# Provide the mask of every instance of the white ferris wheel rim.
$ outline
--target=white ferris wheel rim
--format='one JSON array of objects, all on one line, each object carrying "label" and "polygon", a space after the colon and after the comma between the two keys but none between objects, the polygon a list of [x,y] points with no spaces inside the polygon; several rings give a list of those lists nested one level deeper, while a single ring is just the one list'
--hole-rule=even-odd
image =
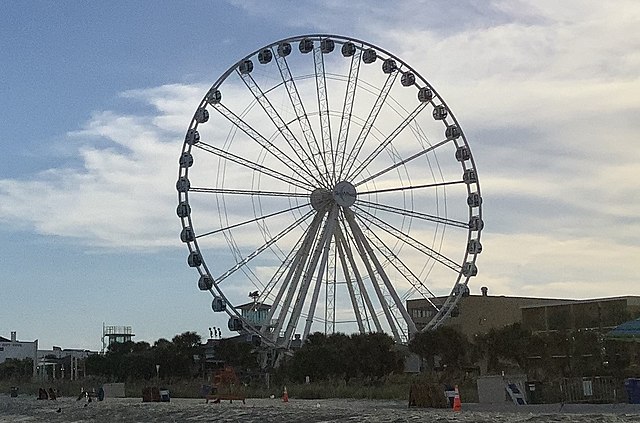
[{"label": "white ferris wheel rim", "polygon": [[[387,232],[398,232],[398,229],[384,227],[385,223],[376,221],[376,216],[367,216],[358,205],[360,195],[376,195],[393,190],[414,193],[416,189],[436,185],[444,190],[445,185],[460,184],[466,189],[467,201],[466,244],[459,247],[464,251],[461,261],[442,256],[441,261],[453,263],[454,283],[445,300],[435,305],[428,297],[434,296],[427,286],[415,287],[414,292],[431,303],[435,310],[423,329],[436,328],[448,318],[461,297],[459,288],[466,285],[477,272],[475,262],[481,250],[480,237],[482,229],[482,198],[474,159],[463,131],[450,109],[434,88],[413,68],[396,56],[370,43],[344,36],[321,34],[313,34],[286,38],[266,45],[245,56],[226,70],[211,87],[198,106],[189,126],[182,148],[177,187],[178,193],[178,212],[182,226],[181,238],[189,248],[189,265],[197,269],[200,275],[199,288],[209,291],[220,304],[228,305],[224,309],[231,318],[239,321],[246,332],[259,336],[265,344],[274,347],[288,347],[298,328],[300,318],[305,318],[313,323],[321,276],[317,275],[317,284],[312,274],[319,268],[323,271],[328,268],[328,254],[320,251],[333,249],[334,257],[333,270],[342,268],[346,284],[353,302],[353,292],[359,284],[362,309],[372,311],[370,319],[380,316],[393,328],[393,320],[400,324],[397,316],[389,318],[389,313],[396,312],[407,325],[402,335],[399,327],[392,330],[396,340],[405,341],[416,329],[412,318],[408,314],[394,287],[393,281],[387,280],[377,282],[393,301],[384,303],[384,295],[365,287],[361,280],[347,281],[349,270],[355,271],[368,269],[370,286],[376,287],[375,279],[386,279],[385,266],[390,267],[397,259],[393,247],[377,246],[377,254],[371,245],[376,235],[372,228],[383,228]],[[297,264],[300,275],[290,269],[291,278],[306,286],[306,290],[289,288],[290,294],[283,282],[281,288],[282,294],[261,299],[257,304],[263,304],[270,298],[287,304],[271,303],[274,312],[269,312],[269,320],[279,321],[271,334],[250,321],[234,306],[220,280],[237,271],[254,273],[249,267],[249,262],[270,248],[279,248],[278,241],[289,233],[272,235],[267,226],[258,225],[263,236],[264,243],[250,253],[242,252],[234,238],[234,229],[247,223],[243,221],[230,222],[225,204],[232,195],[278,196],[295,202],[295,208],[256,216],[255,207],[262,208],[260,202],[254,204],[254,223],[289,212],[300,219],[291,223],[294,228],[303,228],[303,234],[310,234],[309,246],[290,250],[286,260]],[[380,144],[385,146],[371,152],[369,156],[352,160],[348,173],[356,166],[356,175],[366,171],[368,176],[357,181],[341,175],[347,165],[343,162],[349,141],[361,147],[366,143],[371,132],[366,132],[362,140],[349,138],[345,134],[342,147],[338,133],[334,152],[330,122],[340,122],[341,131],[343,123],[359,125],[361,134],[366,131],[376,131],[375,122],[383,107],[393,107],[387,97],[402,74],[402,86],[418,88],[418,99],[424,88],[430,97],[425,101],[419,99],[417,108],[406,116],[397,134],[387,135]],[[271,191],[256,188],[255,191],[227,188],[225,167],[242,162],[243,158],[232,152],[230,146],[235,136],[230,135],[224,143],[208,144],[200,141],[198,127],[207,123],[209,111],[227,119],[235,132],[244,133],[261,145],[264,151],[259,157],[242,165],[265,178],[279,178],[294,187],[288,193]],[[358,187],[371,187],[368,183],[375,184],[376,179],[399,169],[419,156],[434,153],[445,145],[454,145],[461,156],[457,161],[463,173],[463,181],[445,180],[435,184],[424,184],[418,187],[408,186],[362,191]],[[394,148],[394,138],[413,122],[414,118],[428,106],[432,107],[434,120],[441,120],[448,134],[434,144],[429,143],[428,147],[411,155],[402,155]],[[271,133],[262,133],[243,120],[249,110],[230,110],[223,99],[224,84],[234,74],[246,84],[246,95],[253,101],[252,106],[262,106],[264,113],[278,130]],[[358,74],[337,76],[325,71],[324,57],[340,52],[333,52],[335,44],[342,46],[344,60],[351,58],[350,71],[382,62],[387,79],[382,87],[358,79]],[[217,198],[218,210],[224,221],[219,229],[211,231],[204,227],[199,234],[191,212],[190,194],[212,192]],[[200,247],[199,240],[215,234],[225,237],[236,262],[220,276],[214,277],[207,263],[208,259]],[[192,165],[194,149],[212,154],[221,164],[215,186],[194,188],[189,178]],[[350,106],[346,104],[350,94],[352,103],[357,92],[374,92],[379,87],[380,91],[367,118],[355,123],[357,117],[345,112]],[[281,81],[263,91],[250,74],[256,67],[277,63],[280,70]],[[278,89],[288,90],[295,117],[285,122],[268,100],[269,93]],[[301,96],[295,92],[305,83],[304,79],[316,79],[317,108],[315,112],[306,112]],[[277,164],[268,152],[279,138],[298,145],[290,148],[289,155],[302,154],[298,163],[294,160],[284,160]],[[313,58],[315,68],[313,73],[299,74],[289,67],[286,56],[306,53]],[[342,113],[338,118],[336,109],[329,109],[327,87],[334,79],[344,82],[346,89],[337,95],[345,98],[341,105]],[[383,151],[388,154],[398,156],[388,168],[368,170],[367,160],[376,153],[371,162]],[[366,207],[386,208],[389,213],[407,213],[410,220],[422,218],[416,210],[377,203]],[[402,239],[400,249],[419,241],[403,233],[404,225],[396,236]],[[305,205],[311,207],[307,218],[315,214],[318,222],[305,223],[305,217],[300,210]],[[287,175],[267,166],[274,163],[283,168],[288,167],[294,171]],[[368,223],[363,231],[356,220],[361,213]],[[377,307],[370,304],[363,297],[369,295],[380,300]],[[438,251],[424,247],[435,256],[432,266],[438,263]],[[301,125],[302,130],[295,136],[289,126]],[[340,147],[344,149],[342,166],[337,165]],[[321,121],[315,131],[312,124],[303,122],[313,119]],[[355,51],[348,56],[344,52],[345,45],[349,47],[355,46]],[[452,223],[437,214],[445,228]],[[365,55],[372,50],[373,61],[366,62]],[[327,139],[331,153],[328,157],[326,145],[319,146]],[[435,118],[437,110],[443,111],[444,118]],[[362,263],[358,267],[353,256],[360,256]],[[305,324],[304,338],[309,332],[310,324]],[[363,326],[360,315],[357,322],[361,332]],[[414,283],[425,285],[419,278],[414,278]],[[290,52],[278,50],[288,45]],[[306,304],[309,308],[306,314],[301,310]],[[296,258],[298,254],[315,257]],[[305,196],[298,189],[308,189]],[[411,280],[412,271],[408,268],[407,274]],[[334,308],[333,330],[336,325]],[[306,163],[305,158],[316,158]],[[354,313],[359,314],[354,302]],[[439,237],[444,238],[444,228]],[[256,291],[258,299],[263,294]],[[298,49],[294,49],[294,43],[298,43]],[[284,329],[284,338],[279,337]],[[456,129],[449,135],[450,128]],[[279,315],[275,310],[280,306]],[[331,224],[329,220],[340,222]],[[314,148],[311,140],[317,143]],[[371,117],[377,107],[376,115]],[[334,291],[336,286],[334,275]],[[308,292],[313,287],[313,293]]]}]

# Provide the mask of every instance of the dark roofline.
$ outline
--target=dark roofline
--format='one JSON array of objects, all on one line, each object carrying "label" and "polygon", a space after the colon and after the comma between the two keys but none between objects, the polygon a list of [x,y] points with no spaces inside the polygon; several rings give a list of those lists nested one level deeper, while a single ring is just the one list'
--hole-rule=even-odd
[{"label": "dark roofline", "polygon": [[9,339],[3,338],[5,337],[0,336],[0,342],[11,342],[11,340]]},{"label": "dark roofline", "polygon": [[[485,297],[502,298],[522,299],[533,300],[539,300],[548,301],[557,300],[555,301],[569,302],[580,301],[573,299],[553,298],[549,297],[536,297],[520,296],[498,295],[488,295]],[[471,294],[467,296],[474,297],[484,297],[480,294]],[[440,297],[443,298],[448,298],[446,297]]]},{"label": "dark roofline", "polygon": [[547,306],[554,306],[572,304],[580,304],[593,303],[614,301],[634,299],[640,301],[640,296],[617,296],[615,297],[605,297],[588,299],[566,300],[560,300],[559,298],[557,303],[541,305],[530,305],[524,306],[521,308],[535,308]]},{"label": "dark roofline", "polygon": [[[470,294],[463,297],[484,298],[502,298],[513,299],[534,300],[547,301],[570,302],[580,301],[582,300],[568,299],[564,299],[541,297],[530,297],[520,296],[498,295],[486,295],[486,296],[479,294]],[[437,296],[429,299],[433,300],[442,301],[446,300],[449,296]],[[405,300],[408,302],[421,301],[428,301],[424,298],[413,298]]]},{"label": "dark roofline", "polygon": [[[504,298],[515,299],[534,300],[547,301],[545,302],[557,301],[556,305],[576,303],[598,302],[605,301],[626,300],[630,299],[640,301],[640,296],[635,296],[631,295],[623,296],[606,297],[587,299],[566,299],[560,298],[538,297],[513,296],[505,295],[490,295],[484,296],[480,294],[470,294],[469,297],[479,298],[483,297],[492,298]],[[447,299],[447,296],[438,296],[436,297],[430,299],[432,300],[443,301]],[[423,301],[428,301],[423,298],[414,298],[412,299],[407,299],[406,302]],[[536,307],[540,306],[532,305],[534,306],[523,306],[523,308]],[[552,305],[551,303],[546,305]]]},{"label": "dark roofline", "polygon": [[255,305],[259,306],[256,308],[261,309],[270,309],[272,306],[268,304],[250,302],[248,303],[236,306],[233,308],[240,309],[245,309],[249,310],[253,309],[254,304]]}]

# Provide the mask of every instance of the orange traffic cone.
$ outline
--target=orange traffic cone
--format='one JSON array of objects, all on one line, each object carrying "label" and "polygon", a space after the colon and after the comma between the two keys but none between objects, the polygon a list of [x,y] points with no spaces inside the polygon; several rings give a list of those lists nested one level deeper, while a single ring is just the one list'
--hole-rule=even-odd
[{"label": "orange traffic cone", "polygon": [[454,412],[458,412],[461,411],[461,403],[458,386],[456,384],[455,389],[455,394],[452,408]]},{"label": "orange traffic cone", "polygon": [[284,401],[282,402],[288,402],[289,399],[287,389],[285,385],[284,387],[282,400]]}]

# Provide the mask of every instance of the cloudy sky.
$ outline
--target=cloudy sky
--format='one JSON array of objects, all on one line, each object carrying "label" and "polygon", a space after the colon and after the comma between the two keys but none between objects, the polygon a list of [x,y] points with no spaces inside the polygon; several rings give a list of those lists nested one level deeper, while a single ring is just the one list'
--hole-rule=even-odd
[{"label": "cloudy sky", "polygon": [[210,296],[198,292],[194,271],[185,264],[186,248],[178,239],[180,224],[175,215],[177,160],[189,121],[202,96],[219,75],[244,55],[276,40],[305,33],[333,33],[363,39],[394,53],[420,72],[438,90],[460,121],[474,153],[484,197],[484,250],[478,259],[479,275],[469,283],[473,294],[486,284],[491,294],[571,298],[640,295],[636,267],[640,256],[640,193],[638,188],[640,117],[640,4],[633,0],[611,3],[596,1],[430,1],[382,2],[229,0],[194,2],[110,2],[109,8],[97,3],[59,2],[2,2],[0,10],[0,337],[16,330],[20,340],[39,339],[41,348],[61,347],[100,349],[102,324],[132,325],[137,340],[153,341],[192,329],[206,337],[210,326],[226,327],[226,319],[210,312]]}]

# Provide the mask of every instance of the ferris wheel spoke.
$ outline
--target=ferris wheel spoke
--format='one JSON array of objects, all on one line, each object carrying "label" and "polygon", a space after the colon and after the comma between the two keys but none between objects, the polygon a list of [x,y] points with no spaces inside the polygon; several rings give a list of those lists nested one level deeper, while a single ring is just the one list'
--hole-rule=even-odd
[{"label": "ferris wheel spoke", "polygon": [[[291,304],[296,293],[311,250],[314,244],[325,214],[321,212],[317,212],[312,223],[307,229],[306,235],[301,248],[296,256],[295,265],[290,268],[287,277],[286,295],[284,301],[281,306],[277,320],[277,324],[273,334],[274,341],[277,341],[288,314],[290,310]],[[284,342],[288,343],[288,339],[284,337]],[[270,312],[271,317],[274,313]],[[274,311],[275,307],[271,309]]]},{"label": "ferris wheel spoke", "polygon": [[[295,272],[299,265],[301,259],[308,254],[305,250],[307,247],[309,236],[309,231],[313,229],[313,225],[315,225],[316,219],[304,234],[297,240],[296,245],[291,251],[288,256],[271,279],[270,283],[265,290],[267,297],[270,297],[271,293],[278,284],[281,277],[285,275],[284,280],[280,283],[278,291],[273,299],[272,306],[268,312],[267,317],[267,321],[269,325],[262,328],[261,333],[266,334],[271,327],[273,327],[271,323],[277,307],[281,302],[284,295]],[[276,341],[280,331],[278,328],[273,334],[273,340]],[[276,323],[276,328],[278,327]]]},{"label": "ferris wheel spoke", "polygon": [[358,199],[358,204],[359,204],[380,210],[405,216],[419,219],[445,225],[468,229],[469,225],[468,222],[465,222],[424,213],[413,210],[409,210],[378,203],[371,202],[364,200]]},{"label": "ferris wheel spoke", "polygon": [[450,139],[446,139],[434,145],[430,146],[415,154],[384,169],[354,184],[355,187],[372,180],[387,173],[388,172],[408,163],[415,159],[424,155],[451,141]]},{"label": "ferris wheel spoke", "polygon": [[296,193],[277,191],[248,190],[235,189],[218,188],[191,187],[188,191],[192,192],[207,193],[218,194],[241,195],[255,196],[274,197],[287,197],[308,198],[310,194],[306,193]]},{"label": "ferris wheel spoke", "polygon": [[253,259],[293,230],[294,228],[298,226],[314,212],[310,211],[301,217],[272,238],[259,247],[217,278],[215,280],[218,285],[228,277],[244,266]]},{"label": "ferris wheel spoke", "polygon": [[[424,299],[428,301],[431,306],[437,310],[437,306],[430,300],[436,296],[422,281],[387,245],[375,232],[371,231],[370,234],[370,238],[371,242],[376,248],[406,280],[412,286],[411,293],[416,292],[420,294]],[[407,293],[401,300],[405,300],[409,297]]]},{"label": "ferris wheel spoke", "polygon": [[425,327],[421,329],[421,332],[436,329],[442,325],[447,317],[449,316],[460,300],[464,296],[460,295],[453,295],[453,293],[447,297],[445,301],[439,309],[435,316],[429,321]]},{"label": "ferris wheel spoke", "polygon": [[401,191],[421,189],[428,188],[435,188],[439,187],[466,183],[462,180],[454,181],[442,182],[430,184],[426,184],[405,186],[390,188],[374,190],[362,192],[358,192],[358,196],[366,194],[373,194],[389,192],[397,192]]},{"label": "ferris wheel spoke", "polygon": [[289,147],[295,154],[300,163],[304,166],[307,175],[311,177],[319,186],[320,182],[317,175],[321,173],[320,169],[315,165],[316,174],[308,167],[308,163],[314,163],[307,150],[303,147],[298,139],[294,135],[291,130],[274,107],[266,95],[258,85],[250,73],[243,74],[238,72],[241,78],[261,106]]},{"label": "ferris wheel spoke", "polygon": [[[337,222],[338,206],[336,205],[329,214],[323,234],[316,251],[319,256],[321,250],[322,257],[317,268],[317,276],[304,328],[302,339],[304,341],[307,337],[313,323],[316,307],[324,273],[327,268],[331,243]],[[313,271],[309,271],[309,279],[311,279],[313,275]],[[301,300],[304,301],[304,296]],[[302,307],[300,304],[300,311]]]},{"label": "ferris wheel spoke", "polygon": [[302,189],[310,189],[314,186],[303,180],[293,178],[265,166],[259,164],[240,156],[230,153],[226,151],[203,142],[200,142],[194,146],[201,149],[201,150],[209,152],[217,156],[238,164],[255,171],[269,176],[291,185],[297,186]]},{"label": "ferris wheel spoke", "polygon": [[305,167],[299,165],[296,161],[292,159],[272,142],[268,140],[247,123],[241,118],[225,106],[220,103],[217,103],[212,106],[236,127],[239,129],[252,139],[269,153],[274,158],[279,161],[288,168],[295,174],[301,175],[306,175],[315,180],[315,176],[311,174]]},{"label": "ferris wheel spoke", "polygon": [[[283,292],[282,287],[286,285],[286,270],[293,266],[297,256],[297,253],[301,247],[304,237],[304,233],[298,239],[287,255],[279,266],[275,273],[271,277],[264,289],[260,294],[259,300],[263,302],[267,300],[272,301],[273,304],[278,304],[282,296],[281,292]],[[280,284],[280,288],[274,298],[273,291]],[[285,281],[281,282],[283,276],[285,276]]]},{"label": "ferris wheel spoke", "polygon": [[335,170],[335,164],[339,163],[339,172],[341,173],[344,166],[344,161],[346,154],[346,147],[350,126],[354,102],[357,86],[361,61],[362,50],[357,48],[351,58],[350,69],[347,81],[345,94],[338,135],[338,139],[335,152],[334,161],[334,172]]},{"label": "ferris wheel spoke", "polygon": [[303,204],[297,206],[286,209],[276,212],[256,217],[256,218],[248,220],[238,223],[230,225],[211,231],[200,234],[195,237],[196,239],[216,234],[221,232],[226,231],[245,225],[256,222],[263,221],[269,218],[299,209],[303,207],[308,206],[308,204]]},{"label": "ferris wheel spoke", "polygon": [[324,170],[328,169],[324,152],[321,150],[316,137],[313,131],[294,79],[291,73],[289,66],[285,57],[280,55],[274,50],[274,55],[276,58],[276,62],[283,82],[287,91],[289,98],[307,145],[311,150],[311,161],[315,166],[318,173],[317,177],[328,184],[329,180],[325,173],[320,168],[318,163],[324,163]]},{"label": "ferris wheel spoke", "polygon": [[328,100],[328,95],[326,85],[326,79],[323,50],[320,44],[314,46],[313,54],[314,58],[316,87],[318,103],[318,107],[321,133],[321,142],[325,169],[325,173],[330,173],[329,177],[332,185],[336,183],[335,176],[335,161],[332,160],[331,168],[327,162],[327,158],[334,159],[334,153],[332,141]]},{"label": "ferris wheel spoke", "polygon": [[345,156],[345,161],[350,164],[345,173],[342,168],[338,179],[343,180],[343,175],[347,175],[351,173],[352,166],[356,161],[356,159],[377,118],[396,79],[399,73],[398,71],[394,71],[388,75],[385,83],[381,89],[371,110],[358,136],[348,155]]},{"label": "ferris wheel spoke", "polygon": [[361,212],[357,215],[361,220],[364,220],[375,226],[406,244],[419,251],[455,272],[459,272],[461,269],[461,265],[449,258],[429,247],[420,241],[401,231],[374,215],[359,207],[355,207]]},{"label": "ferris wheel spoke", "polygon": [[373,250],[368,240],[358,225],[355,219],[352,211],[347,209],[345,212],[345,216],[356,239],[360,239],[361,244],[373,263],[377,272],[381,277],[387,291],[393,300],[396,308],[400,313],[407,326],[408,331],[407,338],[412,334],[417,332],[415,324],[408,313],[404,305],[377,256]]},{"label": "ferris wheel spoke", "polygon": [[349,173],[347,179],[355,179],[364,169],[368,167],[371,162],[405,129],[409,126],[409,125],[425,108],[428,103],[422,101],[385,139],[360,163],[356,169]]}]

